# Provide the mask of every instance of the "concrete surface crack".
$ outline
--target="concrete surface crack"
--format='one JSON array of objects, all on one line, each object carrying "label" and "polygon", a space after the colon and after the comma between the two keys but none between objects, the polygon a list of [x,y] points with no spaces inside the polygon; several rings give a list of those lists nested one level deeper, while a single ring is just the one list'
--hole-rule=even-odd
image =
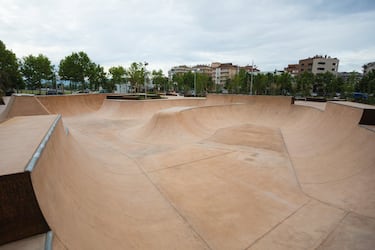
[{"label": "concrete surface crack", "polygon": [[273,231],[279,226],[283,223],[288,219],[294,215],[303,208],[311,202],[311,199],[308,200],[308,201],[303,204],[298,208],[286,217],[276,224],[270,229],[262,235],[259,237],[252,243],[247,247],[243,250],[247,250],[249,249]]}]

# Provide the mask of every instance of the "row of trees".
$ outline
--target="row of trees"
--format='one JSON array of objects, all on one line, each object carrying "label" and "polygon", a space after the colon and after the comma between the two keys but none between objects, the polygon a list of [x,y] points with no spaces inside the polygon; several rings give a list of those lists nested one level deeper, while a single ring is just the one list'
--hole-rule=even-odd
[{"label": "row of trees", "polygon": [[0,40],[0,90],[4,92],[10,89],[21,89],[25,87],[32,89],[41,89],[46,83],[51,87],[56,87],[57,78],[69,82],[70,89],[91,90],[97,90],[101,87],[110,91],[115,88],[115,84],[130,83],[133,91],[138,92],[143,91],[144,83],[152,80],[156,91],[166,91],[173,90],[187,93],[195,90],[197,95],[203,95],[208,92],[223,92],[223,86],[228,93],[247,94],[251,93],[259,95],[295,95],[308,96],[314,93],[321,96],[334,96],[338,93],[343,94],[351,93],[355,91],[367,93],[371,96],[375,94],[375,71],[370,72],[360,79],[355,71],[348,77],[344,79],[329,72],[322,74],[314,74],[307,72],[294,77],[287,73],[278,74],[272,73],[251,75],[242,68],[232,79],[228,79],[224,86],[215,84],[209,75],[197,72],[191,72],[174,75],[171,81],[166,78],[161,70],[149,72],[145,70],[147,64],[134,62],[127,69],[122,66],[111,67],[107,74],[102,66],[93,62],[85,52],[75,52],[61,60],[57,70],[46,56],[40,54],[39,56],[30,55],[18,60],[15,54],[11,51],[6,49],[4,43]]},{"label": "row of trees", "polygon": [[310,72],[306,72],[295,77],[290,74],[285,72],[280,74],[272,73],[256,73],[253,76],[242,68],[232,79],[227,79],[225,85],[215,85],[211,77],[205,74],[191,72],[173,75],[173,82],[177,85],[175,89],[180,92],[186,92],[194,89],[194,81],[196,85],[197,96],[207,92],[220,92],[227,91],[232,94],[248,94],[251,92],[256,95],[290,95],[309,96],[314,93],[320,96],[333,97],[339,94],[348,94],[355,91],[373,94],[375,86],[375,72],[371,72],[362,78],[358,77],[358,73],[353,72],[345,79],[329,72],[314,75]]},{"label": "row of trees", "polygon": [[[314,74],[310,72],[305,72],[294,77],[288,73],[285,72],[280,74],[273,73],[261,74],[256,74],[252,76],[246,72],[241,70],[233,79],[228,79],[225,86],[229,93],[233,93],[250,94],[251,83],[252,81],[252,93],[258,95],[290,95],[309,96],[313,94],[313,93],[320,96],[330,97],[347,95],[355,91],[367,93],[371,95],[375,94],[375,72],[373,71],[369,73],[362,78],[360,78],[358,73],[352,72],[348,77],[344,78],[328,72],[320,74]],[[250,80],[253,76],[253,81]]]},{"label": "row of trees", "polygon": [[21,89],[25,88],[32,89],[40,89],[44,86],[56,88],[57,79],[63,80],[69,82],[69,88],[75,90],[97,90],[101,87],[110,91],[114,90],[116,84],[130,83],[134,91],[140,91],[140,87],[147,81],[148,83],[152,79],[155,86],[159,89],[164,86],[165,87],[168,79],[163,76],[162,70],[154,71],[150,72],[146,71],[146,64],[133,62],[127,70],[122,66],[117,66],[109,68],[109,73],[105,72],[103,67],[99,64],[94,63],[85,52],[75,52],[61,60],[57,70],[48,57],[41,54],[37,56],[31,55],[18,59],[14,53],[6,48],[4,43],[0,40],[0,91],[5,92],[14,89]]},{"label": "row of trees", "polygon": [[16,88],[20,88],[23,83],[21,74],[20,73],[19,69],[19,65],[15,54],[11,51],[6,49],[5,45],[0,39],[0,94],[1,96],[1,92],[5,92],[10,89]]},{"label": "row of trees", "polygon": [[168,82],[168,78],[164,76],[162,70],[154,70],[151,72],[145,70],[147,64],[133,62],[127,70],[123,66],[112,67],[108,70],[111,77],[111,81],[109,82],[113,88],[114,84],[119,84],[127,82],[131,85],[134,92],[138,92],[143,91],[144,84],[145,80],[148,84],[151,80],[154,86],[154,91],[164,90]]},{"label": "row of trees", "polygon": [[[181,73],[173,75],[172,82],[170,82],[168,86],[168,90],[173,90],[180,93],[191,94],[201,96],[208,92],[215,92],[214,86],[215,88],[215,86],[211,76],[208,75],[203,73],[193,72],[189,72],[185,73]],[[192,89],[196,91],[196,93],[192,93]],[[194,85],[195,82],[195,87]]]}]

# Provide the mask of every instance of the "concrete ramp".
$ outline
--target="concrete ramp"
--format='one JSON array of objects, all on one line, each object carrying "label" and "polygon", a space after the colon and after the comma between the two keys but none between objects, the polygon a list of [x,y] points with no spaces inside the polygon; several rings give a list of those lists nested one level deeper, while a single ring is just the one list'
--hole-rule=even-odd
[{"label": "concrete ramp", "polygon": [[[155,144],[169,144],[195,142],[203,139],[211,135],[219,128],[228,126],[235,123],[236,124],[241,121],[246,121],[245,111],[249,108],[243,104],[230,104],[228,105],[204,106],[181,107],[177,106],[161,110],[157,112],[142,126],[133,130],[130,134],[132,139],[138,140]],[[173,139],[178,137],[178,141]]]},{"label": "concrete ramp", "polygon": [[[174,249],[182,247],[192,249],[202,249],[206,248],[205,244],[161,194],[144,173],[130,160],[125,157],[121,164],[133,166],[138,174],[120,174],[108,171],[108,166],[101,164],[71,135],[66,135],[61,121],[57,127],[37,165],[32,174],[32,179],[40,206],[57,239],[68,249]],[[121,165],[115,165],[121,172]],[[101,152],[91,152],[96,155]]]},{"label": "concrete ramp", "polygon": [[100,115],[106,118],[121,119],[146,119],[151,117],[158,111],[172,107],[200,106],[204,105],[207,99],[199,98],[196,99],[167,99],[145,100],[141,101],[127,100],[118,100],[108,99],[104,100],[103,105],[97,113],[97,115]]},{"label": "concrete ramp", "polygon": [[[163,106],[172,105],[172,108],[162,109],[153,107],[151,108],[158,111],[141,126],[126,133],[131,134],[130,138],[141,141],[156,144],[173,144],[177,142],[172,138],[178,138],[179,143],[197,142],[213,135],[219,129],[245,123],[259,124],[259,125],[277,128],[289,121],[292,113],[302,113],[303,111],[294,110],[290,102],[290,98],[286,103],[284,97],[281,103],[272,105],[265,102],[253,102],[250,99],[242,103],[235,103],[240,100],[234,99],[224,100],[213,106],[214,101],[209,99],[207,102],[213,105],[208,105],[200,102],[198,106],[191,106],[187,107],[181,106],[173,106],[179,103],[163,101]],[[180,102],[180,104],[198,104],[195,102]],[[150,113],[147,111],[143,113],[145,118]]]},{"label": "concrete ramp", "polygon": [[9,100],[5,108],[0,115],[0,122],[13,117],[20,116],[44,115],[46,115],[50,114],[48,110],[44,107],[34,95],[13,95]]},{"label": "concrete ramp", "polygon": [[262,104],[266,104],[272,106],[284,106],[282,107],[289,105],[293,103],[293,99],[291,97],[283,96],[259,96],[237,95],[226,95],[222,94],[224,95],[208,95],[207,100],[207,105],[212,105],[212,104],[216,105],[220,104],[237,103],[243,103]]},{"label": "concrete ramp", "polygon": [[66,117],[87,114],[93,113],[100,109],[106,97],[104,94],[88,94],[84,95],[72,95],[50,96],[21,95],[14,95],[9,99],[7,104],[0,114],[0,122],[13,117],[20,116],[40,115],[57,114],[61,114]]},{"label": "concrete ramp", "polygon": [[47,109],[49,113],[54,114],[60,114],[64,116],[73,116],[85,114],[92,113],[96,111],[101,107],[106,96],[105,94],[82,94],[78,95],[68,95],[46,96],[38,96],[37,98],[43,106]]},{"label": "concrete ramp", "polygon": [[[49,228],[42,214],[35,196],[29,171],[25,169],[33,160],[39,146],[44,137],[56,118],[56,116],[42,115],[44,116],[24,116],[11,118],[0,124],[0,153],[1,157],[0,164],[0,245],[23,239],[47,232]],[[40,240],[32,240],[30,245],[27,248],[32,250],[35,245],[39,245]],[[11,245],[7,245],[3,249],[12,249]],[[22,244],[17,244],[17,249],[21,249]]]},{"label": "concrete ramp", "polygon": [[154,143],[158,144],[165,143],[175,144],[176,142],[171,138],[179,138],[179,143],[185,143],[194,141],[198,140],[204,136],[204,128],[200,127],[194,120],[190,119],[186,119],[184,115],[185,111],[191,109],[191,107],[172,107],[174,108],[164,109],[154,114],[152,118],[144,125],[139,129],[131,133],[133,139],[149,143]]},{"label": "concrete ramp", "polygon": [[303,133],[299,127],[294,128],[293,126],[283,129],[286,143],[300,181],[302,187],[305,192],[323,201],[331,203],[343,209],[356,212],[371,217],[375,217],[375,202],[368,197],[375,196],[375,155],[373,154],[375,147],[375,133],[358,125],[363,113],[363,109],[347,105],[332,103],[328,103],[325,111],[315,118],[313,122],[305,125]]}]

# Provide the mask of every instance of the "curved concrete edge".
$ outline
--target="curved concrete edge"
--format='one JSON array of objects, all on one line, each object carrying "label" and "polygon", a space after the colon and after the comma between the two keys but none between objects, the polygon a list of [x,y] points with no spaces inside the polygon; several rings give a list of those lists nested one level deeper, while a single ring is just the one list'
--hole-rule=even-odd
[{"label": "curved concrete edge", "polygon": [[359,122],[359,125],[375,125],[375,106],[373,105],[364,104],[360,103],[350,102],[339,101],[335,102],[330,101],[329,103],[333,103],[339,105],[341,105],[357,109],[362,110],[362,114],[361,118]]},{"label": "curved concrete edge", "polygon": [[51,136],[55,129],[57,124],[60,120],[62,116],[59,114],[49,129],[47,133],[43,139],[34,153],[32,157],[28,163],[25,168],[25,171],[32,172],[42,153]]},{"label": "curved concrete edge", "polygon": [[8,117],[9,112],[14,102],[15,98],[16,97],[12,95],[9,99],[7,103],[6,104],[5,108],[0,114],[0,122],[1,122],[5,121]]},{"label": "curved concrete edge", "polygon": [[53,237],[53,232],[51,231],[49,231],[46,233],[45,240],[44,250],[52,250],[53,248],[52,249]]},{"label": "curved concrete edge", "polygon": [[348,102],[331,102],[333,101],[327,103],[332,104],[334,104],[349,107],[354,109],[361,110],[362,114],[360,120],[358,121],[358,125],[368,125],[372,126],[375,125],[375,106],[360,103]]},{"label": "curved concrete edge", "polygon": [[105,99],[106,95],[102,94],[75,94],[71,95],[51,95],[39,96],[35,97],[46,110],[51,114],[60,114],[65,117],[70,116],[74,116],[79,115],[83,113],[92,113],[98,111],[103,104]]}]

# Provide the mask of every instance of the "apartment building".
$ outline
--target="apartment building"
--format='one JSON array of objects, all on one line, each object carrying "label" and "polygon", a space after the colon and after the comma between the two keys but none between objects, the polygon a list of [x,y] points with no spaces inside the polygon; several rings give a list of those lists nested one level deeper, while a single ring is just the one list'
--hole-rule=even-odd
[{"label": "apartment building", "polygon": [[363,71],[364,75],[365,75],[372,71],[373,70],[375,70],[375,62],[371,62],[366,64],[363,66]]},{"label": "apartment building", "polygon": [[332,58],[326,55],[327,56],[318,56],[318,55],[311,58],[308,58],[300,60],[298,70],[299,74],[301,74],[305,72],[310,72],[314,74],[329,72],[336,74],[338,73],[338,69],[339,61],[337,58]]},{"label": "apartment building", "polygon": [[247,66],[240,66],[240,70],[243,69],[248,73],[256,72],[260,72],[261,71],[257,68],[256,68],[255,64],[254,66],[250,65],[245,65]]},{"label": "apartment building", "polygon": [[290,74],[294,76],[298,75],[299,71],[299,64],[288,64],[288,67],[284,68],[284,71],[289,73]]},{"label": "apartment building", "polygon": [[239,73],[239,71],[243,69],[244,70],[249,73],[254,72],[260,72],[257,68],[250,65],[242,66],[234,65],[231,63],[223,63],[215,62],[211,64],[212,72],[212,78],[215,84],[218,85],[224,86],[228,79],[232,79],[236,76],[235,75]]},{"label": "apartment building", "polygon": [[232,63],[226,63],[214,62],[210,65],[202,65],[202,64],[191,67],[185,65],[175,66],[170,70],[168,72],[169,79],[173,79],[173,75],[180,73],[197,72],[201,73],[206,74],[212,77],[213,82],[217,85],[222,88],[226,83],[228,79],[233,79],[238,72],[242,69],[249,73],[254,72],[260,72],[257,68],[250,65],[244,66],[233,65]]},{"label": "apartment building", "polygon": [[348,82],[350,78],[355,78],[353,79],[355,82],[359,82],[363,75],[361,73],[355,72],[339,72],[337,76],[341,78],[344,82]]},{"label": "apartment building", "polygon": [[181,65],[179,66],[175,66],[171,69],[168,71],[168,75],[169,79],[172,79],[175,74],[177,74],[181,73],[181,74],[190,72],[191,70],[192,72],[192,68],[185,65]]},{"label": "apartment building", "polygon": [[197,65],[192,67],[192,71],[195,71],[201,73],[206,74],[210,76],[212,75],[212,69],[210,65]]},{"label": "apartment building", "polygon": [[211,64],[212,72],[212,78],[215,84],[224,86],[227,80],[229,79],[233,79],[235,75],[239,72],[239,66],[234,65],[231,63],[221,63],[215,62]]}]

